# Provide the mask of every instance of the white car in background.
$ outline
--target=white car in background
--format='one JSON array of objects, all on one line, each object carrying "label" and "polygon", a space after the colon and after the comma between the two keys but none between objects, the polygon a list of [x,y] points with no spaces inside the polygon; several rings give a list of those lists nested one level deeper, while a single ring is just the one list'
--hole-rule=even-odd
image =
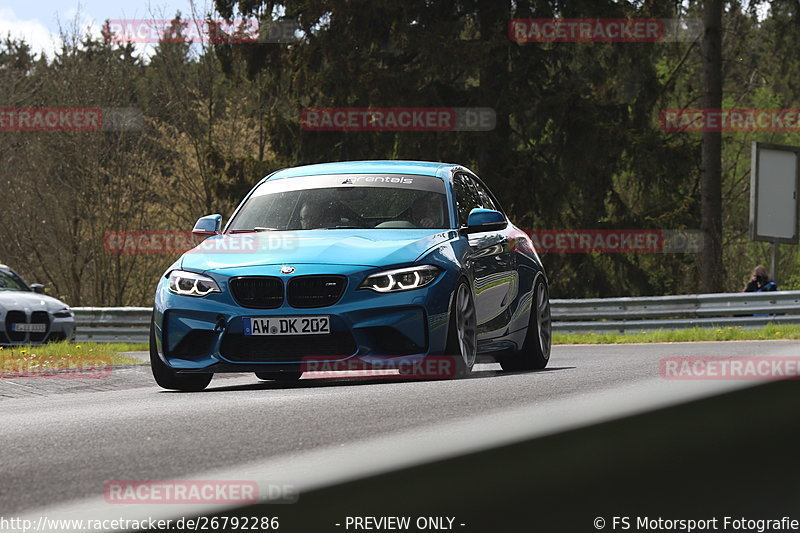
[{"label": "white car in background", "polygon": [[44,294],[44,287],[39,284],[28,285],[22,278],[7,266],[0,264],[0,345],[34,344],[71,339],[74,333],[75,323],[73,312],[64,302]]}]

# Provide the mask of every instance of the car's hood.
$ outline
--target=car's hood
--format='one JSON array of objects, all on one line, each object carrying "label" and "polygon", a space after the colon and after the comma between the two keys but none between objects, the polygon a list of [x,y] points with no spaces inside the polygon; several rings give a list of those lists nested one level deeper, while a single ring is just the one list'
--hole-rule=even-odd
[{"label": "car's hood", "polygon": [[2,290],[0,293],[0,309],[11,310],[20,310],[24,309],[57,311],[66,308],[66,304],[55,298],[33,292],[23,291],[10,291]]},{"label": "car's hood", "polygon": [[183,256],[180,267],[200,271],[254,265],[297,264],[326,264],[380,266],[412,262],[429,249],[456,236],[454,230],[410,229],[385,229],[373,230],[351,229],[279,231],[226,235],[211,237]]}]

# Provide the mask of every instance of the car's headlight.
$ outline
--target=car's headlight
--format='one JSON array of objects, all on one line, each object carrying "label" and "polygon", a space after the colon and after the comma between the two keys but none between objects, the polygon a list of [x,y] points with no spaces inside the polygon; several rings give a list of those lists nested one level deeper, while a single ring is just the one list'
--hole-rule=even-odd
[{"label": "car's headlight", "polygon": [[169,273],[169,290],[174,293],[181,295],[201,297],[213,292],[221,292],[216,282],[210,277],[187,271],[175,270]]},{"label": "car's headlight", "polygon": [[69,307],[62,309],[57,311],[52,314],[56,318],[69,318],[75,316]]},{"label": "car's headlight", "polygon": [[441,271],[441,269],[432,265],[423,265],[380,272],[369,276],[364,280],[360,286],[361,289],[369,289],[381,293],[394,292],[414,289],[426,286],[435,280]]}]

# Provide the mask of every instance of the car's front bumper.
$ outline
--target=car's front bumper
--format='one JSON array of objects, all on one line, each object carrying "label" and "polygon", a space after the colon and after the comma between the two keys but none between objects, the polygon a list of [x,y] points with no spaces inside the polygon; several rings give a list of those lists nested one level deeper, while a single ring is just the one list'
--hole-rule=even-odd
[{"label": "car's front bumper", "polygon": [[[356,288],[365,277],[365,267],[330,265],[315,265],[312,271],[304,267],[303,274],[333,274],[347,276],[348,284],[339,302],[330,306],[306,309],[292,308],[286,302],[277,309],[251,309],[240,306],[231,295],[226,281],[240,275],[253,275],[252,271],[211,272],[223,292],[200,298],[176,295],[168,290],[166,280],[162,279],[157,290],[154,318],[156,345],[162,361],[180,372],[215,372],[267,371],[297,369],[332,368],[326,363],[338,363],[341,368],[354,369],[360,366],[384,368],[418,362],[428,355],[444,354],[446,345],[450,298],[457,275],[445,271],[429,286],[414,290],[384,294]],[[326,335],[255,336],[244,335],[243,318],[250,317],[320,316],[330,316],[331,333]],[[277,267],[259,267],[257,275],[279,275]]]},{"label": "car's front bumper", "polygon": [[[72,339],[75,331],[75,322],[74,317],[56,317],[50,311],[34,310],[18,310],[10,309],[0,314],[0,345],[37,345],[56,341]],[[40,318],[43,314],[47,314],[46,329],[44,333],[20,332],[12,331],[12,324],[19,323],[43,322]]]}]

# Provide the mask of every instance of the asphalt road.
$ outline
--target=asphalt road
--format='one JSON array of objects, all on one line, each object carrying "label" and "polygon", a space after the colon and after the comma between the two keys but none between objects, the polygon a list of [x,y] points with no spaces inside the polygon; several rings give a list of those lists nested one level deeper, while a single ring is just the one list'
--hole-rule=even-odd
[{"label": "asphalt road", "polygon": [[[556,346],[548,369],[539,372],[504,374],[497,365],[480,365],[469,379],[413,382],[393,379],[304,379],[291,386],[261,381],[251,375],[214,379],[206,392],[190,394],[163,391],[150,383],[146,366],[112,372],[114,387],[81,392],[66,390],[1,400],[0,450],[0,516],[18,515],[85,498],[102,498],[103,484],[111,480],[152,480],[179,479],[260,462],[280,463],[308,457],[324,461],[324,453],[332,449],[357,451],[360,443],[382,438],[388,455],[403,434],[490,419],[495,414],[524,409],[522,424],[552,420],[555,405],[574,409],[576,415],[605,411],[607,406],[636,404],[638,395],[658,390],[666,399],[690,386],[696,395],[716,384],[666,380],[660,377],[660,359],[675,356],[800,356],[800,341],[651,344],[647,345]],[[472,438],[479,440],[482,429],[464,425],[464,434],[453,440],[455,448]]]}]

